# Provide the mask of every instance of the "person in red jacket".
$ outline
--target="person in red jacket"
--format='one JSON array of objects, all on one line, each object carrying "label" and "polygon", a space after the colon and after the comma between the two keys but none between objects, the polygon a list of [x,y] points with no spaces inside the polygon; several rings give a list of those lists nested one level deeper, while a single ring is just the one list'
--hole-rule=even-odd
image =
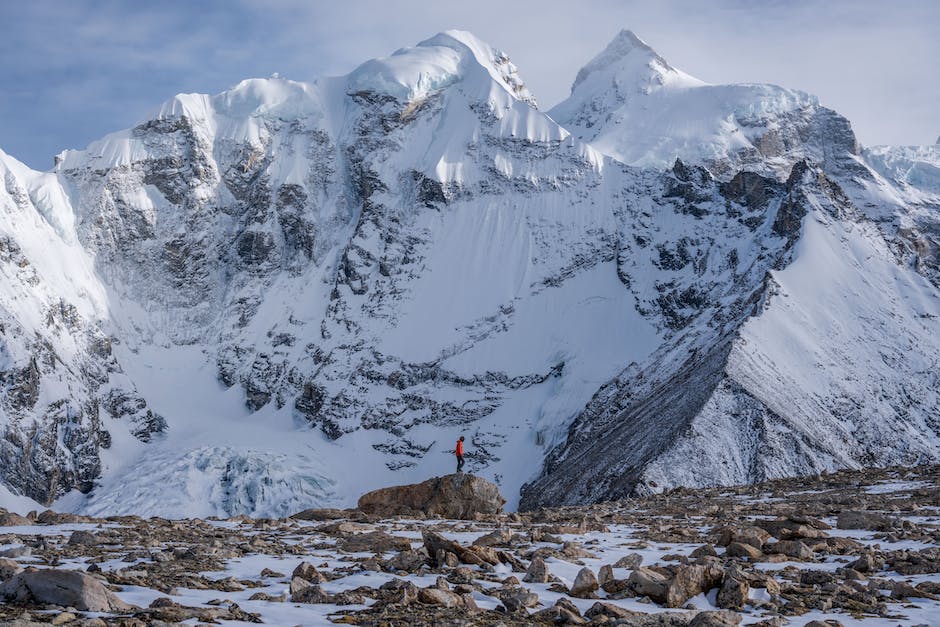
[{"label": "person in red jacket", "polygon": [[457,460],[457,472],[461,472],[462,468],[464,464],[464,460],[463,456],[464,450],[463,444],[465,437],[461,435],[456,443],[455,453]]}]

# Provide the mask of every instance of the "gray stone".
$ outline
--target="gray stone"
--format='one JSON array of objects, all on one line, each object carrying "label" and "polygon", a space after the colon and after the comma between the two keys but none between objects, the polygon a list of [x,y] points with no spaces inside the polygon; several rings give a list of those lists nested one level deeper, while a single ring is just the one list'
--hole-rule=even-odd
[{"label": "gray stone", "polygon": [[862,511],[841,511],[837,517],[837,529],[858,529],[878,531],[882,531],[891,528],[891,519],[881,513]]},{"label": "gray stone", "polygon": [[741,623],[743,618],[740,614],[728,611],[704,611],[699,613],[688,623],[688,627],[735,627]]},{"label": "gray stone", "polygon": [[544,561],[541,557],[535,556],[532,560],[522,580],[529,583],[547,583],[549,580],[549,573]]},{"label": "gray stone", "polygon": [[797,540],[781,540],[774,543],[768,543],[765,547],[765,552],[770,553],[781,554],[802,561],[814,559],[814,553],[803,541]]},{"label": "gray stone", "polygon": [[101,541],[96,534],[85,530],[76,530],[71,535],[67,544],[71,546],[96,546]]},{"label": "gray stone", "polygon": [[292,579],[299,578],[311,583],[321,583],[327,580],[313,565],[308,562],[304,561],[297,566],[292,573]]},{"label": "gray stone", "polygon": [[639,553],[633,553],[622,557],[616,561],[613,565],[614,568],[621,568],[633,570],[637,568],[642,564],[643,558]]},{"label": "gray stone", "polygon": [[596,598],[596,592],[599,588],[598,578],[590,568],[584,567],[579,571],[569,592],[571,596],[579,598]]},{"label": "gray stone", "polygon": [[122,601],[94,577],[78,571],[51,569],[38,570],[30,568],[15,575],[0,588],[0,597],[12,602],[56,605],[94,612],[117,612],[129,610],[133,607]]},{"label": "gray stone", "polygon": [[748,599],[750,587],[747,581],[726,575],[717,596],[716,603],[718,607],[726,609],[741,610]]}]

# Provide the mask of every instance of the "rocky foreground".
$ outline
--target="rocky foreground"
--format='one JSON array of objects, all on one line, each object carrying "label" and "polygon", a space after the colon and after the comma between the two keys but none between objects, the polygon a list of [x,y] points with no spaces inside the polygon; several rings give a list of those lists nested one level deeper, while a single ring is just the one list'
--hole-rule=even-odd
[{"label": "rocky foreground", "polygon": [[[648,498],[526,513],[477,513],[468,520],[429,517],[409,505],[408,516],[380,518],[384,506],[396,506],[387,495],[365,495],[361,510],[307,510],[287,519],[172,520],[123,517],[96,519],[52,512],[0,515],[0,624],[4,625],[301,624],[414,625],[418,624],[503,625],[540,624],[626,625],[668,627],[822,625],[940,625],[940,466],[841,473],[730,489],[680,490]],[[461,514],[473,494],[485,493],[487,506],[500,506],[498,494],[469,490],[478,478],[451,476],[406,488],[411,502],[435,508],[451,488]]]}]

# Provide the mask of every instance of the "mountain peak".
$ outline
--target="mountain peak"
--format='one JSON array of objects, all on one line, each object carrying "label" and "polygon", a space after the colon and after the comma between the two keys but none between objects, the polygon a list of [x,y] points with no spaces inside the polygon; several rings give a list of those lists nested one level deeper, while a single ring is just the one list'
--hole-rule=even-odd
[{"label": "mountain peak", "polygon": [[656,54],[654,50],[631,30],[627,29],[622,29],[614,38],[610,43],[607,48],[613,50],[618,50],[625,54],[635,49],[644,50],[653,54]]},{"label": "mountain peak", "polygon": [[490,78],[516,98],[535,106],[535,101],[518,74],[516,67],[503,52],[494,48],[468,31],[450,30],[440,33],[411,47],[399,49],[390,56],[367,61],[354,70],[347,78],[349,91],[376,91],[388,94],[402,101],[413,101],[455,83],[483,79],[481,87],[486,88]]},{"label": "mountain peak", "polygon": [[702,82],[673,67],[651,47],[630,30],[624,29],[619,32],[601,53],[595,57],[579,71],[571,88],[572,94],[584,83],[591,82],[602,76],[612,75],[618,84],[623,85],[633,84],[645,86],[678,82],[685,84],[703,84]]}]

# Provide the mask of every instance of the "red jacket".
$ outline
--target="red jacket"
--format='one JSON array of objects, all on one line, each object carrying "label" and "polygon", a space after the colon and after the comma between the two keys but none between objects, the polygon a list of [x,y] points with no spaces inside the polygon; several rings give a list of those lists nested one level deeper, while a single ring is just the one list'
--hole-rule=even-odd
[{"label": "red jacket", "polygon": [[463,448],[463,441],[459,440],[458,440],[456,444],[455,454],[458,456],[463,456],[464,449]]}]

